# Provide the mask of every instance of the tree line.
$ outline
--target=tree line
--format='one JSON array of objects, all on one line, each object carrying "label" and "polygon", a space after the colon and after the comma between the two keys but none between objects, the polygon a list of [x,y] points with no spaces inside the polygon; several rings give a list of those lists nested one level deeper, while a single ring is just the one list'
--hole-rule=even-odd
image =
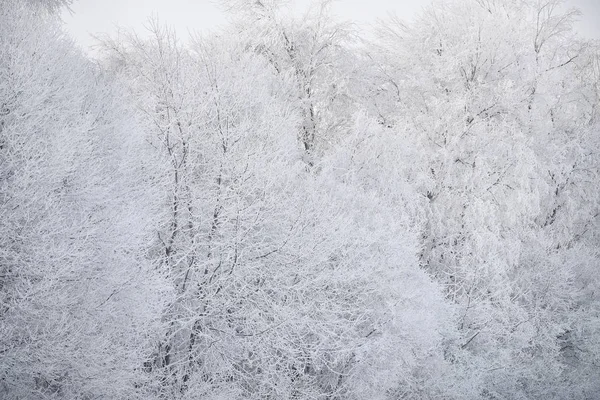
[{"label": "tree line", "polygon": [[563,8],[560,0],[435,0],[411,24],[393,17],[381,22],[367,39],[353,25],[334,19],[329,0],[317,2],[301,16],[289,14],[282,0],[223,0],[233,22],[220,32],[180,40],[173,29],[150,18],[145,35],[130,30],[100,40],[98,60],[88,59],[64,32],[57,13],[71,2],[63,0],[0,0],[0,398],[19,399],[592,399],[600,396],[600,156],[600,53],[597,41],[580,38],[572,28],[579,12]]}]

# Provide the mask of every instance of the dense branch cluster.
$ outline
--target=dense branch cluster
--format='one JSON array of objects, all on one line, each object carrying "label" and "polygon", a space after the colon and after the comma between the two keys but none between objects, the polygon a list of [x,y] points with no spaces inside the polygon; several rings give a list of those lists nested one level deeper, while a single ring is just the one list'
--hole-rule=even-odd
[{"label": "dense branch cluster", "polygon": [[0,10],[0,397],[8,399],[511,399],[596,399],[600,394],[600,53],[597,42],[580,39],[572,29],[576,11],[562,11],[560,0],[474,0],[434,1],[411,25],[393,18],[381,23],[370,41],[331,17],[331,1],[321,1],[302,17],[286,15],[284,1],[223,1],[236,20],[220,34],[180,41],[173,30],[150,19],[146,36],[129,31],[103,41],[96,63],[82,55],[62,31],[56,12],[70,1],[2,0]]}]

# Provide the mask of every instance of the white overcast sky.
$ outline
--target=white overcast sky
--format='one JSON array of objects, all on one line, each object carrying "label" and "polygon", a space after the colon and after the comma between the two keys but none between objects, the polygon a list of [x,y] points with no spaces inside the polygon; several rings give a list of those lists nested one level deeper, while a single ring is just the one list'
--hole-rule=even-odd
[{"label": "white overcast sky", "polygon": [[[85,48],[93,44],[95,40],[89,35],[103,33],[114,34],[117,26],[142,30],[144,23],[151,14],[159,15],[160,21],[175,27],[181,37],[185,37],[188,31],[205,32],[215,30],[227,22],[226,17],[213,0],[76,0],[72,8],[73,14],[65,12],[63,17],[67,31]],[[341,19],[354,21],[359,24],[368,24],[386,16],[390,11],[405,19],[410,20],[424,5],[429,4],[431,0],[339,0],[335,3],[334,11]],[[583,13],[582,19],[576,28],[587,37],[600,38],[600,0],[566,0],[567,5],[579,7]],[[311,0],[295,0],[300,8],[309,5]]]}]

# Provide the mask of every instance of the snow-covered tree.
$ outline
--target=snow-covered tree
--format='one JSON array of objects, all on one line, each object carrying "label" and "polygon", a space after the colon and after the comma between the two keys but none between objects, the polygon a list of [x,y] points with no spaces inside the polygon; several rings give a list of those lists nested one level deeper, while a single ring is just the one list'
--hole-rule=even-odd
[{"label": "snow-covered tree", "polygon": [[599,397],[600,333],[599,263],[600,185],[600,53],[596,42],[579,39],[571,29],[578,12],[563,8],[559,0],[436,0],[410,25],[392,17],[380,26],[375,41],[360,41],[349,26],[334,21],[329,0],[317,2],[300,18],[286,13],[286,3],[279,0],[223,0],[236,21],[220,33],[181,42],[173,31],[151,18],[147,33],[123,32],[102,42],[103,56],[96,63],[85,59],[61,30],[57,11],[71,3],[65,0],[4,0],[0,8],[0,398],[289,399],[589,399]]},{"label": "snow-covered tree", "polygon": [[[576,317],[581,287],[579,267],[597,264],[597,252],[578,241],[580,232],[592,231],[597,219],[598,197],[589,190],[596,185],[598,158],[592,154],[597,145],[597,125],[590,124],[591,106],[588,84],[581,80],[580,58],[590,59],[584,44],[570,33],[574,12],[560,13],[558,1],[538,2],[505,1],[436,2],[411,26],[394,20],[382,27],[378,49],[370,53],[376,79],[365,95],[373,98],[368,107],[381,123],[399,132],[423,161],[407,166],[418,191],[428,199],[428,217],[423,229],[424,246],[422,260],[438,281],[445,285],[448,298],[462,307],[459,327],[463,333],[461,347],[475,357],[468,366],[481,381],[480,395],[537,398],[590,396],[583,388],[562,390],[572,378],[564,359],[565,339],[578,326],[597,324],[594,314]],[[567,249],[572,246],[587,248],[582,254]]]},{"label": "snow-covered tree", "polygon": [[76,50],[52,19],[41,15],[22,2],[7,1],[0,8],[0,96],[2,100],[0,119],[0,185],[2,218],[0,224],[0,353],[0,396],[4,398],[37,398],[136,397],[136,383],[143,377],[139,368],[151,342],[147,339],[157,312],[153,310],[159,303],[160,282],[153,278],[144,255],[144,225],[148,219],[135,174],[137,166],[130,153],[138,144],[128,112],[119,104],[120,94],[113,84]]},{"label": "snow-covered tree", "polygon": [[314,163],[323,152],[340,138],[352,126],[352,116],[355,110],[348,86],[354,70],[351,51],[348,46],[354,41],[354,32],[351,24],[336,22],[331,13],[332,0],[317,1],[300,17],[288,14],[288,3],[281,1],[258,2],[243,0],[225,0],[226,9],[239,19],[229,30],[231,34],[241,37],[246,46],[263,56],[277,73],[292,80],[294,89],[290,94],[289,103],[302,115],[298,131],[298,141],[305,154],[305,161],[309,164]]},{"label": "snow-covered tree", "polygon": [[148,41],[131,34],[123,41],[107,42],[110,63],[121,69],[146,123],[148,139],[156,147],[156,162],[164,162],[164,178],[160,180],[165,202],[156,253],[170,277],[175,293],[163,315],[165,336],[147,367],[161,381],[163,396],[222,398],[384,398],[387,391],[400,390],[416,394],[433,373],[419,371],[440,357],[433,349],[442,344],[444,326],[451,326],[452,310],[444,304],[436,287],[418,266],[415,243],[402,218],[394,222],[395,209],[384,204],[381,181],[369,191],[354,175],[365,169],[364,152],[358,165],[353,161],[352,148],[369,129],[358,130],[355,137],[307,171],[302,148],[296,142],[297,125],[305,116],[295,107],[296,77],[286,77],[269,66],[270,61],[236,41],[197,39],[188,50],[178,43],[171,32],[153,23]]}]

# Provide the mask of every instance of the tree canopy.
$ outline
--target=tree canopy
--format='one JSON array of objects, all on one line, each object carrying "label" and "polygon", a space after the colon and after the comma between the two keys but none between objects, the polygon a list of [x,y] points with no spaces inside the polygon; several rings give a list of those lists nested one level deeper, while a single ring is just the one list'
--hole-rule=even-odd
[{"label": "tree canopy", "polygon": [[180,41],[174,30],[150,18],[146,36],[129,30],[101,41],[99,60],[88,60],[62,30],[57,12],[71,1],[2,0],[0,14],[0,397],[10,399],[433,399],[594,399],[600,397],[600,156],[600,53],[597,41],[583,39],[572,29],[577,10],[564,10],[559,0],[435,0],[411,24],[392,17],[378,25],[368,41],[353,26],[332,17],[330,0],[316,3],[304,16],[289,16],[282,1],[223,1],[234,20],[221,32]]}]

